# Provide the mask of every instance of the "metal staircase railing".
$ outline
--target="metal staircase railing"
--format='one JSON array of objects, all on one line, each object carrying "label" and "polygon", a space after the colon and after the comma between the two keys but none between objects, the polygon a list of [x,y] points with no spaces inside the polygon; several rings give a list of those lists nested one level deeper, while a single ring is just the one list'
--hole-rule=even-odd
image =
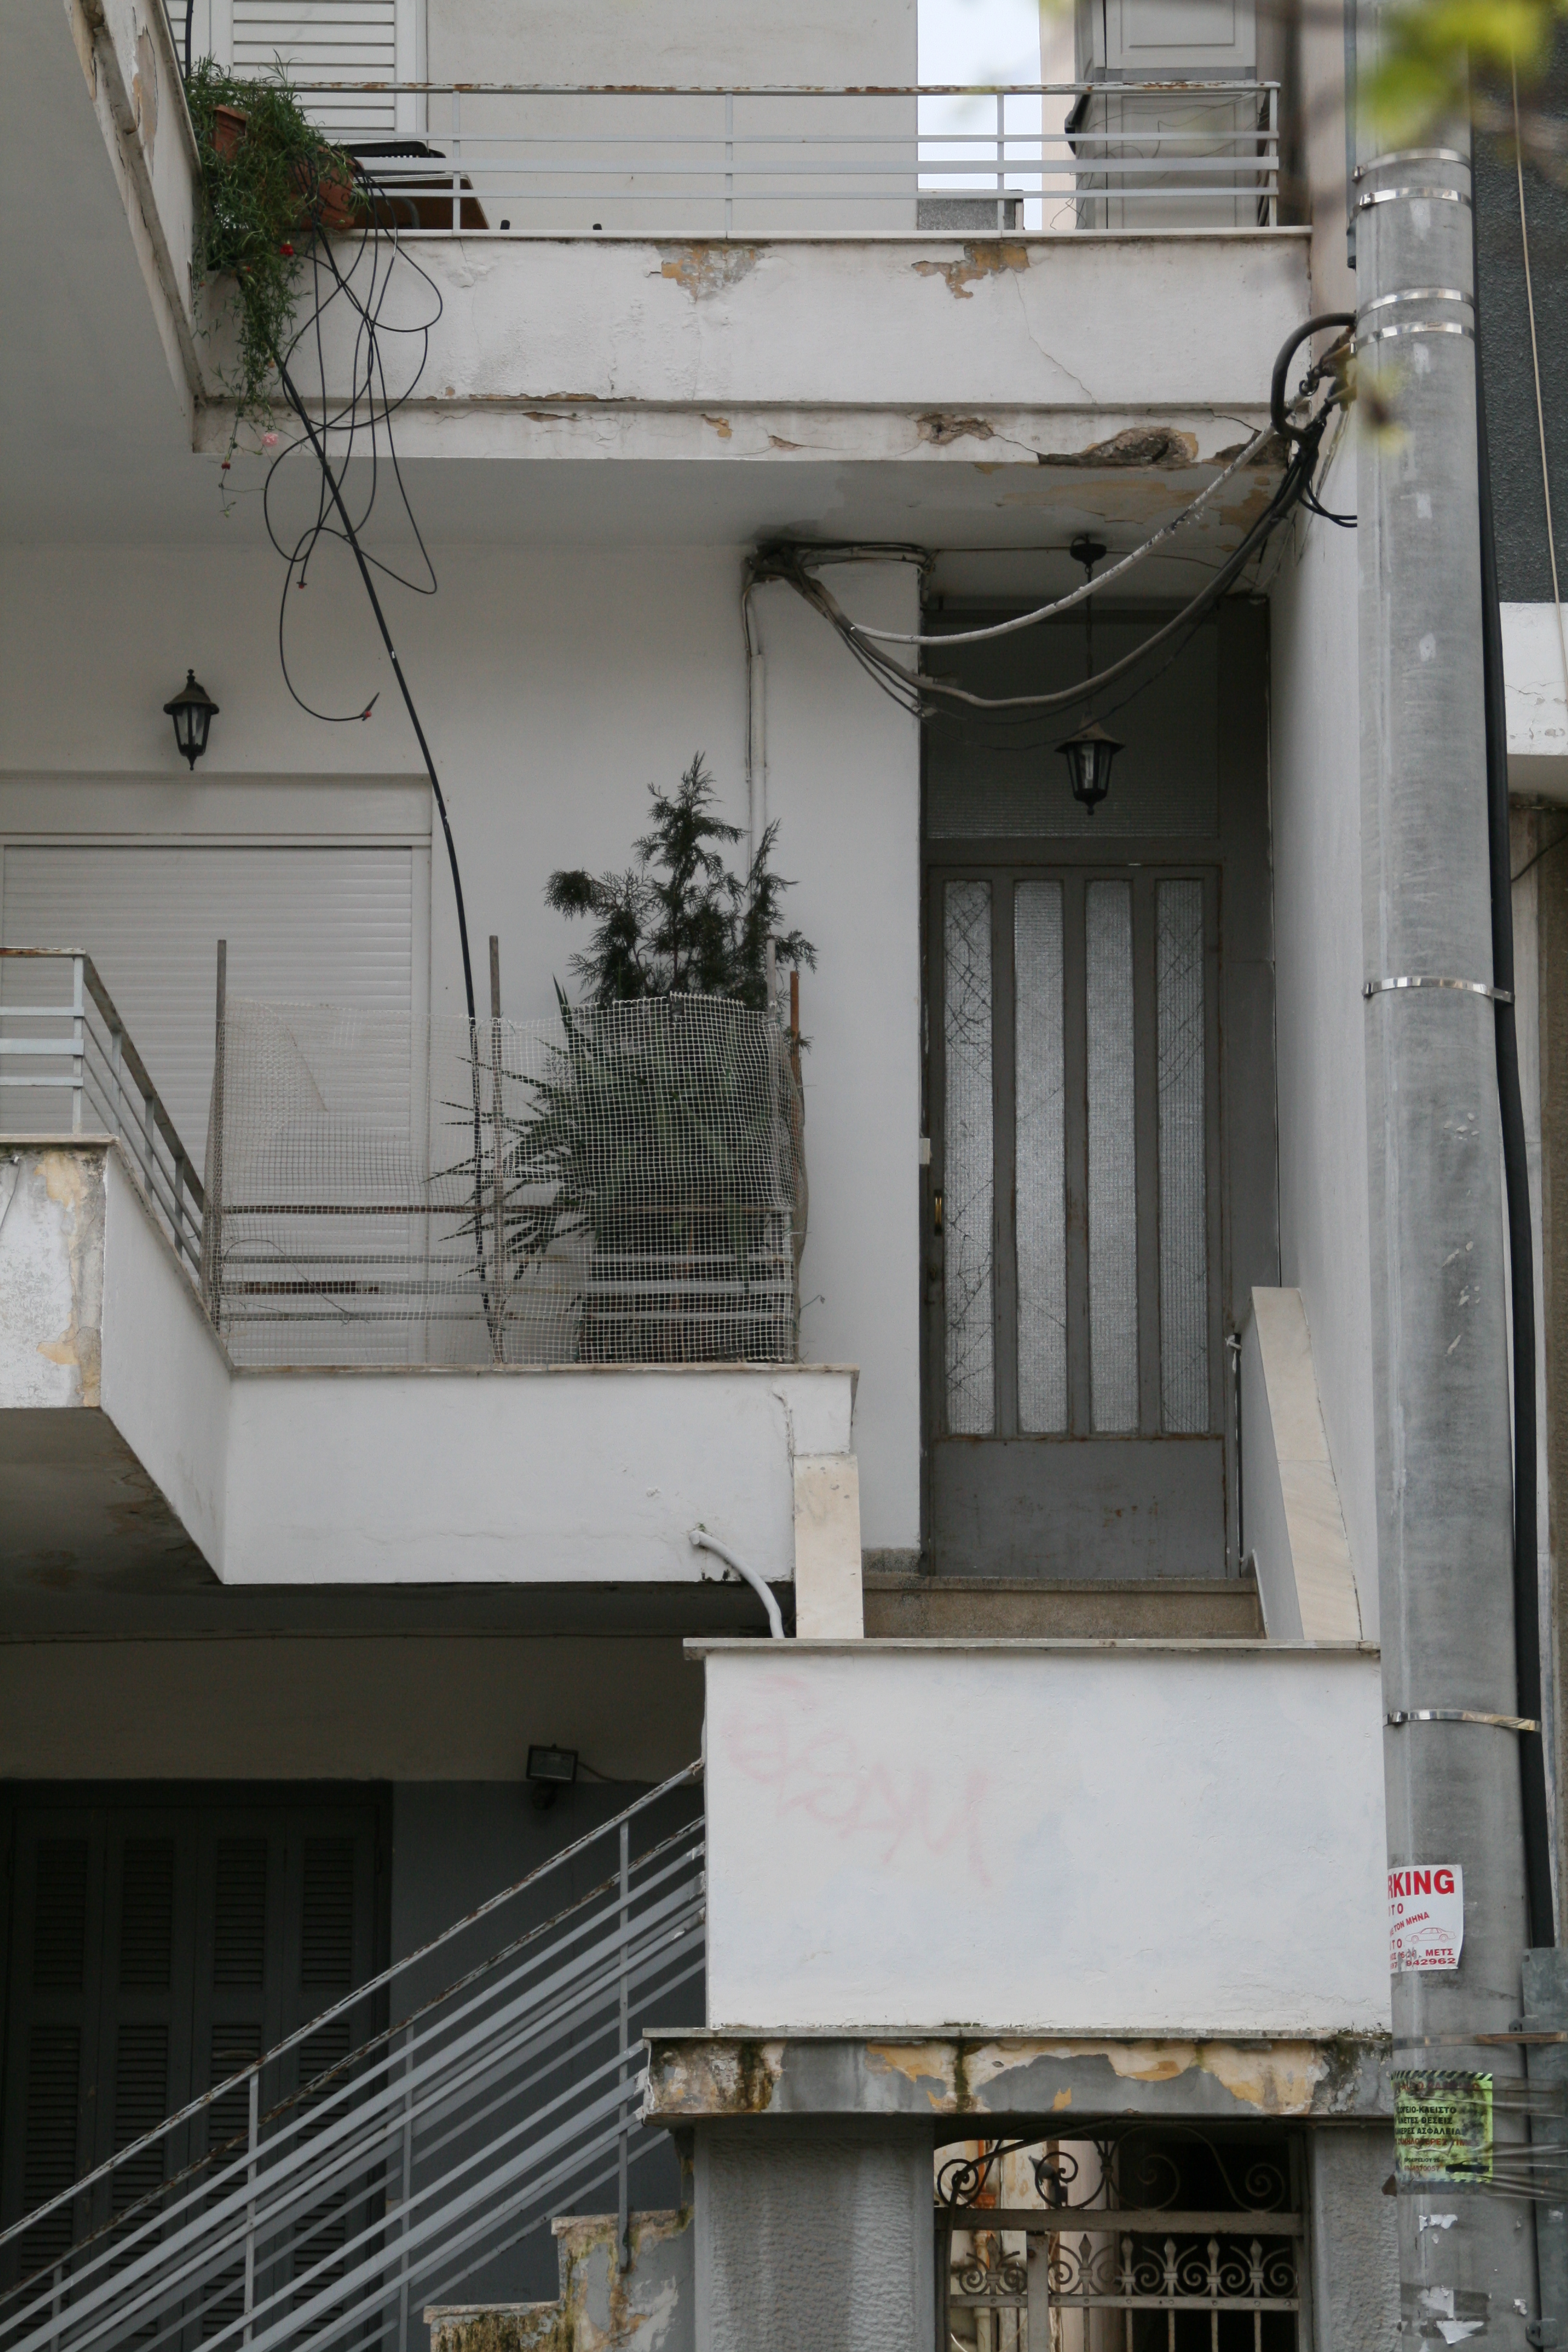
[{"label": "metal staircase railing", "polygon": [[[703,1971],[704,1827],[700,1814],[633,1853],[634,1833],[658,1802],[701,1780],[694,1764],[495,1897],[0,2233],[0,2259],[26,2260],[28,2233],[65,2205],[91,2224],[63,2261],[25,2275],[0,2295],[0,2352],[194,2352],[196,2346],[264,2352],[351,2344],[406,2352],[411,2318],[561,2211],[615,2182],[624,2244],[631,2169],[667,2139],[636,2126],[643,2080],[636,2021]],[[591,1888],[514,1934],[392,2025],[374,2022],[393,1985],[570,1865],[599,1855],[611,1865]],[[357,2012],[369,2029],[349,2054],[287,2095],[272,2096],[284,2060],[328,2023]],[[163,2157],[163,2180],[132,2200],[155,2149]]]}]

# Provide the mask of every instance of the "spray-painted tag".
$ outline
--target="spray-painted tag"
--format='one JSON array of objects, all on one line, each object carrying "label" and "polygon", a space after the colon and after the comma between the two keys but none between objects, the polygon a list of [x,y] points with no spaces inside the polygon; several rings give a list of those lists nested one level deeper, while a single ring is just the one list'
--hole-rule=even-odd
[{"label": "spray-painted tag", "polygon": [[1391,1974],[1420,1970],[1454,1970],[1459,1964],[1464,1928],[1462,1869],[1457,1864],[1404,1867],[1388,1872],[1388,1890]]}]

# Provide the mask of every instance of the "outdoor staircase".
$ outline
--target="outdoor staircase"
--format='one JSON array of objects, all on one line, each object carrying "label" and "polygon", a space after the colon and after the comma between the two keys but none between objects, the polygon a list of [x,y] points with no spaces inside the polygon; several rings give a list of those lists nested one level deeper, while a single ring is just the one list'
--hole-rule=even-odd
[{"label": "outdoor staircase", "polygon": [[[641,2129],[642,2060],[638,2023],[702,1977],[705,1887],[700,1765],[692,1765],[355,1991],[0,2234],[0,2254],[22,2273],[0,2296],[0,2352],[322,2352],[339,2344],[403,2352],[422,2341],[426,2310],[443,2352],[599,2352],[624,2345],[678,2352],[675,2309],[690,2315],[689,2212],[634,2215],[635,2176],[668,2137]],[[459,2303],[461,2286],[549,2223],[559,2238],[562,2294],[554,2305],[476,2307]],[[286,2054],[346,2017],[353,2046],[297,2091],[276,2096]],[[39,2224],[68,2206],[76,2241],[63,2260],[38,2263]],[[555,2220],[607,2188],[617,2210],[606,2218]]]}]

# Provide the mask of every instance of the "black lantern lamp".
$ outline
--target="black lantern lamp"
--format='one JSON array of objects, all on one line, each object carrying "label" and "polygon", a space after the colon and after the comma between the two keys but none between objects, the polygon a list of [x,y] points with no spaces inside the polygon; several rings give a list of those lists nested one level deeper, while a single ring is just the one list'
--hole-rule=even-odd
[{"label": "black lantern lamp", "polygon": [[[1056,747],[1068,761],[1071,793],[1091,814],[1109,792],[1111,768],[1123,742],[1110,736],[1090,716],[1076,733]],[[1084,534],[1072,541],[1069,551],[1073,559],[1084,565],[1086,583],[1092,580],[1095,564],[1108,552],[1104,544]],[[1086,678],[1093,678],[1092,635],[1092,597],[1085,599],[1086,632]]]},{"label": "black lantern lamp", "polygon": [[177,748],[181,755],[185,757],[192,770],[206,751],[211,720],[220,708],[213,701],[203,686],[195,679],[194,670],[188,670],[185,685],[177,695],[163,706],[163,711],[172,718]]}]

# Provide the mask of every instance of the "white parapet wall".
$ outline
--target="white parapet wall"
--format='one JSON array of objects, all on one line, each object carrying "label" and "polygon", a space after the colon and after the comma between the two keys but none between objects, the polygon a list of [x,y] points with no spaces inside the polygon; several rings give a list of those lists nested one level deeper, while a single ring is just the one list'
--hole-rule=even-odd
[{"label": "white parapet wall", "polygon": [[798,1643],[786,1654],[756,1643],[688,1643],[707,1664],[708,2021],[712,2029],[762,2033],[986,2032],[1092,2035],[1311,2035],[1384,2030],[1389,2017],[1380,1664],[1373,1650],[1238,1643],[948,1642]]},{"label": "white parapet wall", "polygon": [[805,1620],[838,1633],[858,1623],[858,1501],[852,1433],[854,1370],[806,1365],[483,1367],[236,1371],[118,1145],[109,1140],[0,1141],[0,1580],[216,1579],[232,1584],[689,1583],[729,1572],[689,1538],[700,1527],[771,1584],[793,1580],[800,1549]]}]

